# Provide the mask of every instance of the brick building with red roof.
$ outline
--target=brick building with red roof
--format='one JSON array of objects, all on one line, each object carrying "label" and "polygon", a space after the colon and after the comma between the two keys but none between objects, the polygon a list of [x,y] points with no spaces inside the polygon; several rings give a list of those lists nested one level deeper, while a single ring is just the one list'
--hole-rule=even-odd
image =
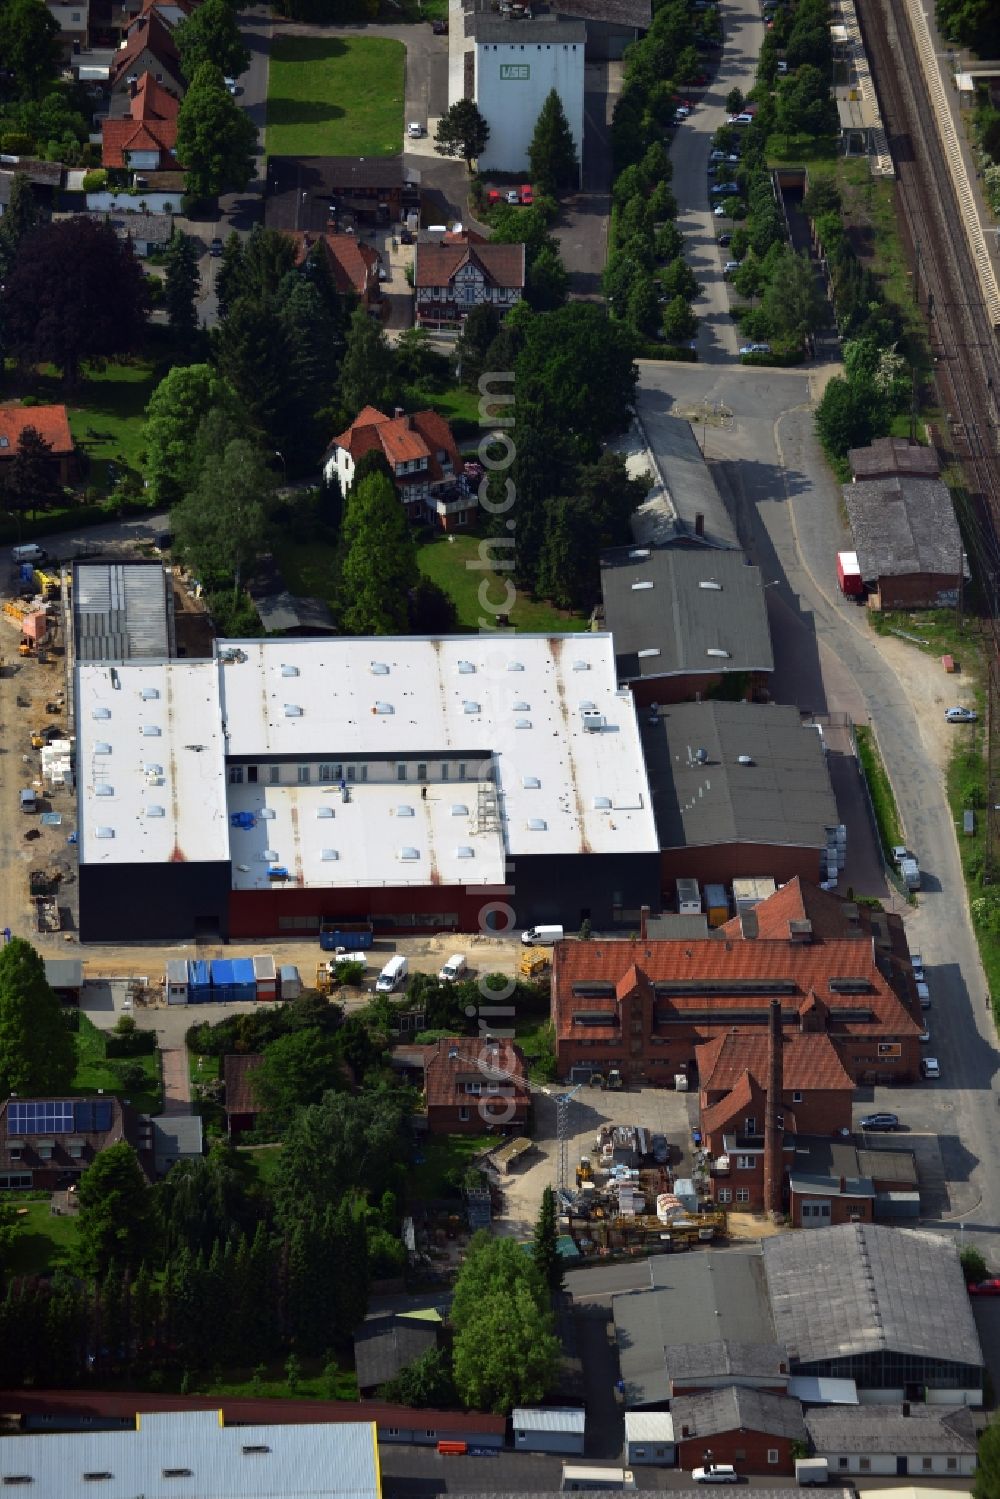
[{"label": "brick building with red roof", "polygon": [[302,267],[312,252],[319,247],[325,255],[337,290],[341,295],[355,296],[368,308],[377,307],[381,299],[378,271],[380,257],[374,247],[363,243],[354,235],[329,232],[317,234],[303,231],[282,231],[296,246],[296,267]]},{"label": "brick building with red roof", "polygon": [[253,1073],[262,1065],[263,1057],[261,1053],[227,1054],[223,1060],[223,1076],[225,1091],[224,1106],[229,1137],[236,1138],[245,1131],[254,1129],[260,1110],[252,1084]]},{"label": "brick building with red roof", "polygon": [[75,449],[66,407],[61,405],[27,407],[11,405],[0,405],[0,465],[16,457],[22,433],[28,428],[34,429],[51,448],[53,464],[58,468],[59,482],[66,485],[71,481],[74,463]]},{"label": "brick building with red roof", "polygon": [[112,98],[130,96],[133,86],[147,73],[168,92],[183,98],[185,86],[179,55],[171,30],[156,8],[147,11],[137,18],[131,27],[125,44],[115,53],[109,76]]},{"label": "brick building with red roof", "polygon": [[392,418],[370,405],[362,410],[348,429],[334,438],[324,458],[324,473],[329,480],[335,473],[345,494],[350,487],[358,461],[367,452],[381,450],[393,474],[398,492],[410,519],[434,524],[447,531],[467,525],[476,512],[476,499],[466,488],[459,454],[449,424],[431,409],[408,414],[398,407]]},{"label": "brick building with red roof", "polygon": [[419,323],[428,326],[459,325],[471,309],[484,304],[493,306],[501,316],[520,300],[524,291],[526,267],[524,244],[488,244],[472,232],[460,235],[448,234],[441,239],[417,242],[414,260],[414,291],[416,316]]},{"label": "brick building with red roof", "polygon": [[554,950],[551,1005],[559,1076],[579,1079],[617,1067],[626,1079],[669,1083],[679,1073],[693,1081],[699,1076],[698,1048],[731,1031],[765,1034],[770,1000],[780,1000],[783,1035],[808,1037],[818,1050],[826,1040],[855,1084],[913,1080],[918,1075],[920,1022],[911,973],[883,933],[875,912],[867,929],[855,907],[844,906],[843,923],[851,935],[823,936],[808,919],[785,914],[802,908],[801,887],[780,903],[784,908],[773,924],[767,901],[713,938],[691,941],[624,941],[561,942]]},{"label": "brick building with red roof", "polygon": [[122,169],[142,172],[178,170],[178,164],[173,154],[177,136],[177,119],[180,107],[179,100],[147,70],[136,80],[130,81],[124,118],[106,118],[102,123],[102,166],[111,169]]},{"label": "brick building with red roof", "polygon": [[500,1129],[525,1129],[532,1105],[526,1080],[526,1063],[522,1051],[510,1040],[489,1040],[479,1036],[441,1038],[432,1044],[395,1047],[391,1058],[395,1068],[410,1073],[423,1088],[427,1128],[430,1133],[480,1133]]}]

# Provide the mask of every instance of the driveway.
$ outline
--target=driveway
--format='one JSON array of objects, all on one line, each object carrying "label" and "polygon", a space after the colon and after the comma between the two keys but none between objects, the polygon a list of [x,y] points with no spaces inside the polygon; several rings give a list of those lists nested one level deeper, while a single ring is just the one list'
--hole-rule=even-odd
[{"label": "driveway", "polygon": [[715,239],[722,228],[732,229],[731,220],[716,220],[709,205],[707,169],[712,134],[726,120],[725,99],[731,88],[739,87],[746,92],[755,82],[757,60],[764,33],[758,0],[723,0],[721,7],[725,43],[713,83],[699,99],[693,113],[678,127],[670,152],[674,167],[673,188],[679,207],[677,223],[685,238],[685,255],[703,288],[702,294],[693,306],[701,321],[698,338],[698,359],[711,362],[730,362],[737,357],[737,331],[729,316],[729,294],[721,273],[725,255],[720,253]]},{"label": "driveway", "polygon": [[612,165],[610,130],[611,115],[621,87],[621,61],[588,62],[585,68],[583,190],[566,202],[553,232],[559,243],[561,257],[570,277],[570,295],[578,299],[600,298],[602,274],[606,263]]}]

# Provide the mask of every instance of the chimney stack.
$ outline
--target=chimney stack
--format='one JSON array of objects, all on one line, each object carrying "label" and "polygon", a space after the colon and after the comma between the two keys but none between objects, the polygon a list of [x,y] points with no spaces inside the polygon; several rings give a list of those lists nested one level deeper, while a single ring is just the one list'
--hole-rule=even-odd
[{"label": "chimney stack", "polygon": [[741,913],[741,935],[744,940],[754,940],[758,938],[759,932],[758,918],[755,910],[751,909]]},{"label": "chimney stack", "polygon": [[640,907],[640,925],[639,932],[640,940],[646,941],[648,936],[648,922],[650,914],[650,908],[647,904]]},{"label": "chimney stack", "polygon": [[696,536],[704,537],[704,513],[696,513],[694,521],[694,531]]},{"label": "chimney stack", "polygon": [[772,1000],[769,1007],[768,1028],[768,1072],[764,1148],[764,1208],[776,1218],[782,1214],[783,1158],[782,1097],[783,1089],[783,1047],[781,1006],[779,1000]]}]

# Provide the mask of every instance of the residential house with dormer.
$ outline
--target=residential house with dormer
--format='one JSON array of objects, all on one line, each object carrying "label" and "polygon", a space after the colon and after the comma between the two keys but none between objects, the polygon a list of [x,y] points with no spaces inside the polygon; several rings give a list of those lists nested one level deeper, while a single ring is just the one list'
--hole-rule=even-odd
[{"label": "residential house with dormer", "polygon": [[446,531],[467,526],[476,512],[476,496],[465,478],[458,449],[447,421],[430,409],[407,414],[398,406],[391,418],[372,406],[364,407],[349,428],[334,438],[323,460],[324,474],[329,481],[335,474],[345,495],[351,486],[358,460],[369,451],[381,451],[389,466],[400,498],[411,521],[434,524]]},{"label": "residential house with dormer", "polygon": [[523,297],[525,282],[525,246],[521,244],[491,244],[469,231],[459,234],[448,234],[443,237],[422,237],[415,248],[414,267],[414,290],[416,318],[421,325],[438,327],[459,324],[475,306],[492,305],[502,316]]}]

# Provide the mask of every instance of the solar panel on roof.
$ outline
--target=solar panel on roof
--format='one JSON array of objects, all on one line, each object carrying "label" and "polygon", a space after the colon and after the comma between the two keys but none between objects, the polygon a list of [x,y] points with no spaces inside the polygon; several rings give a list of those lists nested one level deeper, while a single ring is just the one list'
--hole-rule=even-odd
[{"label": "solar panel on roof", "polygon": [[63,1101],[14,1101],[8,1105],[8,1132],[24,1134],[52,1134],[73,1132],[74,1124],[72,1103]]},{"label": "solar panel on roof", "polygon": [[113,1109],[111,1101],[106,1099],[88,1099],[79,1101],[72,1105],[72,1110],[76,1132],[81,1133],[93,1132],[104,1133],[111,1128]]}]

